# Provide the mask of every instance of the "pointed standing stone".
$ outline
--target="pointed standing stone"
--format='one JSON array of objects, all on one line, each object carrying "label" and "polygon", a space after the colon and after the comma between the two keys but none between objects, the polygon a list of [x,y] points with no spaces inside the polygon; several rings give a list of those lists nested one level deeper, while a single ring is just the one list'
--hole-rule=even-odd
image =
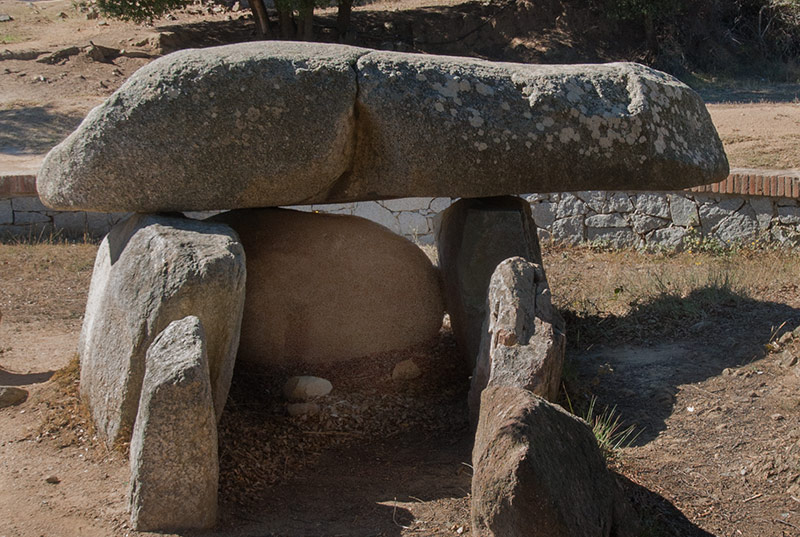
[{"label": "pointed standing stone", "polygon": [[205,336],[201,322],[197,317],[189,316],[168,326],[155,340],[147,352],[147,365],[139,408],[130,448],[131,472],[130,504],[132,526],[138,531],[161,531],[212,527],[216,521],[218,486],[218,463],[216,422],[211,392]]}]

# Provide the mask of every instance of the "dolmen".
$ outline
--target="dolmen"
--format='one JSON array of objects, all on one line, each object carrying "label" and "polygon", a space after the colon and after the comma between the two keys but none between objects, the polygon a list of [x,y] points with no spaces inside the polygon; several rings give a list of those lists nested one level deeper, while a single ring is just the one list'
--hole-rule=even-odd
[{"label": "dolmen", "polygon": [[[338,45],[280,42],[260,42],[173,53],[143,67],[45,158],[36,182],[41,201],[53,209],[135,213],[105,236],[97,254],[79,346],[82,394],[101,438],[110,443],[131,442],[130,507],[134,529],[163,531],[211,527],[216,521],[218,467],[216,431],[237,359],[260,368],[289,363],[332,363],[410,347],[435,336],[447,311],[467,373],[472,376],[469,404],[477,439],[473,456],[473,530],[476,535],[628,535],[634,527],[585,425],[555,406],[564,354],[565,326],[552,302],[531,210],[520,194],[553,191],[674,189],[719,181],[729,173],[727,159],[703,102],[690,88],[668,75],[631,62],[600,65],[527,65],[379,51]],[[438,268],[412,243],[361,217],[303,212],[284,207],[407,197],[461,197],[437,218]],[[189,211],[227,211],[204,221],[184,217]],[[582,517],[570,517],[579,502]]]}]

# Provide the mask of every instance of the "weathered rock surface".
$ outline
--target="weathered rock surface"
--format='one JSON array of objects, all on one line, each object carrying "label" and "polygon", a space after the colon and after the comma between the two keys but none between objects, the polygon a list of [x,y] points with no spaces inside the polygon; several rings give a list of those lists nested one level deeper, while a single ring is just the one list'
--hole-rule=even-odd
[{"label": "weathered rock surface", "polygon": [[88,403],[98,432],[108,441],[127,440],[136,416],[148,348],[158,334],[172,321],[194,314],[203,322],[207,340],[211,381],[217,417],[221,415],[227,396],[237,349],[244,297],[245,263],[242,246],[233,230],[223,224],[154,215],[136,215],[115,226],[101,244],[96,258],[78,350],[81,363],[81,394]]},{"label": "weathered rock surface", "polygon": [[638,535],[639,524],[620,488],[607,468],[591,431],[586,423],[524,389],[505,386],[490,386],[482,394],[480,418],[472,458],[473,468],[471,512],[473,534],[480,537],[625,537]]},{"label": "weathered rock surface", "polygon": [[422,251],[414,244],[379,225],[359,217],[310,213],[281,209],[266,209],[225,212],[214,219],[227,223],[239,233],[247,255],[247,290],[238,359],[257,363],[276,364],[298,361],[310,363],[328,363],[386,351],[403,349],[428,340],[437,334],[442,322],[443,304],[437,271]]},{"label": "weathered rock surface", "polygon": [[402,197],[483,197],[515,193],[615,189],[671,189],[715,182],[727,176],[728,164],[721,143],[700,97],[676,79],[638,64],[574,65],[533,65],[489,62],[473,59],[373,51],[337,45],[263,42],[179,52],[157,60],[137,72],[104,104],[92,111],[77,131],[47,155],[36,184],[44,203],[58,209],[149,212],[171,210],[187,211],[353,201]]},{"label": "weathered rock surface", "polygon": [[312,376],[295,376],[288,379],[283,390],[284,395],[289,401],[304,402],[312,400],[329,394],[333,388],[331,382],[323,378]]},{"label": "weathered rock surface", "polygon": [[181,51],[157,60],[137,71],[107,102],[91,111],[78,130],[47,156],[39,174],[37,188],[45,203],[54,207],[97,210],[126,207],[133,211],[196,210],[279,205],[314,199],[326,191],[351,166],[354,132],[354,102],[357,89],[353,65],[366,50],[336,45],[264,42]]},{"label": "weathered rock surface", "polygon": [[532,218],[530,205],[521,198],[509,196],[491,198],[461,199],[439,215],[436,237],[440,268],[443,277],[446,308],[449,313],[456,341],[470,371],[475,367],[480,346],[481,332],[486,315],[486,300],[490,279],[498,264],[509,258],[518,256],[541,266],[542,260],[535,224]]},{"label": "weathered rock surface", "polygon": [[498,265],[491,278],[487,300],[487,312],[483,327],[479,353],[471,384],[469,396],[470,408],[474,422],[478,419],[481,392],[488,386],[496,385],[523,388],[550,401],[555,401],[559,392],[565,349],[564,321],[552,305],[550,290],[541,265],[531,263],[520,257],[505,260]]},{"label": "weathered rock surface", "polygon": [[20,404],[26,400],[28,396],[27,390],[13,386],[0,386],[0,408],[3,408]]},{"label": "weathered rock surface", "polygon": [[212,527],[216,520],[219,471],[218,467],[217,432],[205,335],[200,318],[189,316],[184,319],[172,322],[158,336],[148,350],[146,358],[147,364],[138,412],[130,446],[131,474],[130,502],[132,528],[141,531],[160,531]]}]

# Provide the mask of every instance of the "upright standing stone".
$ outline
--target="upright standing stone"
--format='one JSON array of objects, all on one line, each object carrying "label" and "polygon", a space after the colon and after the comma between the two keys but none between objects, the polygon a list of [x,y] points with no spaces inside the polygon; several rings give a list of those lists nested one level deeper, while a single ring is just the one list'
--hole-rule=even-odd
[{"label": "upright standing stone", "polygon": [[217,429],[210,380],[205,336],[201,321],[194,315],[172,322],[155,340],[146,353],[146,369],[139,407],[130,447],[131,470],[130,491],[131,521],[133,528],[140,531],[161,531],[212,527],[216,521],[218,485]]},{"label": "upright standing stone", "polygon": [[525,389],[550,401],[555,401],[559,392],[565,349],[564,321],[552,305],[550,290],[541,266],[518,257],[505,260],[498,266],[491,278],[487,300],[487,309],[476,367],[472,377],[469,400],[473,422],[477,421],[481,393],[487,385],[511,386]]},{"label": "upright standing stone", "polygon": [[472,456],[473,470],[471,505],[472,531],[476,537],[638,537],[639,522],[621,489],[607,468],[591,430],[585,422],[524,389],[506,386],[491,386],[483,392],[478,427]]},{"label": "upright standing stone", "polygon": [[236,233],[225,225],[172,217],[138,214],[115,226],[101,244],[96,258],[79,345],[81,368],[81,394],[88,403],[97,429],[101,437],[111,442],[128,439],[136,416],[145,368],[145,353],[155,337],[172,321],[193,314],[202,320],[207,338],[211,383],[217,417],[221,415],[228,393],[238,344],[244,299],[245,273],[244,253]]},{"label": "upright standing stone", "polygon": [[511,196],[490,198],[461,199],[439,215],[436,243],[444,282],[445,304],[457,343],[470,371],[475,367],[481,340],[481,331],[486,314],[486,300],[490,279],[498,264],[508,258],[518,256],[541,266],[542,261],[535,223],[532,218],[530,206],[525,200]]}]

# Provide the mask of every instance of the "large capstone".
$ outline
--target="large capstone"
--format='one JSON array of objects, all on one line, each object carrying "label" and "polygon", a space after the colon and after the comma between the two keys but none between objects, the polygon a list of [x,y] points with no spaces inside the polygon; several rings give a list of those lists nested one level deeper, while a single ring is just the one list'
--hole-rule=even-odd
[{"label": "large capstone", "polygon": [[715,182],[727,176],[728,164],[719,138],[700,97],[676,78],[637,64],[573,65],[534,65],[491,62],[473,59],[373,51],[339,45],[263,42],[177,52],[138,70],[107,102],[91,112],[76,132],[49,153],[38,176],[37,188],[45,204],[63,210],[127,211],[206,210],[386,199],[400,197],[480,197],[533,192],[592,190],[667,190]]},{"label": "large capstone", "polygon": [[100,436],[111,442],[128,440],[138,408],[147,350],[157,335],[173,321],[193,314],[202,320],[207,340],[211,385],[217,419],[221,414],[228,394],[239,338],[245,286],[245,262],[243,249],[235,232],[225,224],[204,222],[180,218],[139,214],[115,226],[100,245],[94,267],[79,345],[81,395],[87,401]]},{"label": "large capstone", "polygon": [[208,528],[216,522],[218,487],[218,456],[216,420],[212,396],[205,336],[200,318],[189,316],[171,323],[156,338],[146,354],[146,368],[139,407],[130,447],[131,470],[130,491],[131,520],[133,528],[142,531],[160,531],[195,528]]},{"label": "large capstone", "polygon": [[225,222],[238,232],[247,253],[247,287],[239,353],[239,360],[263,364],[330,363],[387,351],[404,349],[433,338],[441,327],[444,309],[437,270],[418,246],[383,227],[361,217],[312,213],[281,209],[231,211],[214,218],[218,221]]}]

